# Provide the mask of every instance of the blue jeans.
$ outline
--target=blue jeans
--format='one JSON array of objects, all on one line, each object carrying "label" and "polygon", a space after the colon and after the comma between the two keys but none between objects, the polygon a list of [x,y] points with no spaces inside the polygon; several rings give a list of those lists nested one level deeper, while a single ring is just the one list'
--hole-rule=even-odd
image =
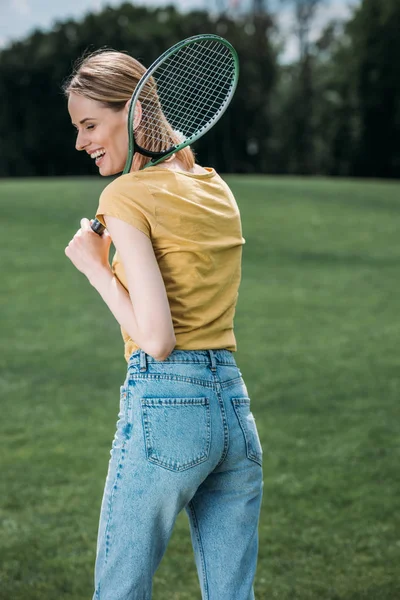
[{"label": "blue jeans", "polygon": [[130,356],[127,377],[121,389],[119,418],[113,443],[101,509],[95,570],[95,587],[94,600],[151,600],[153,576],[165,552],[177,515],[185,508],[189,519],[192,541],[203,600],[254,600],[253,582],[256,568],[258,545],[258,525],[262,493],[262,451],[246,387],[232,353],[226,350],[174,350],[165,361],[159,362],[139,349]]}]

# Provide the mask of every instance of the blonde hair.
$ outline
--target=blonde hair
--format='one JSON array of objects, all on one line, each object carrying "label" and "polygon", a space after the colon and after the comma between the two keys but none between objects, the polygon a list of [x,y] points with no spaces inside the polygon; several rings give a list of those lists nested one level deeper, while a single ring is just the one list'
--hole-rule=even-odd
[{"label": "blonde hair", "polygon": [[[133,93],[140,79],[146,70],[144,66],[137,60],[125,53],[107,49],[102,49],[85,56],[81,57],[74,66],[73,73],[63,85],[63,91],[68,98],[71,92],[77,94],[98,102],[105,107],[117,112],[123,109]],[[180,142],[180,133],[173,130],[163,114],[157,93],[156,81],[151,77],[146,83],[139,98],[142,106],[142,116],[140,124],[135,131],[135,138],[138,144],[142,145],[140,140],[151,139],[151,144],[146,143],[146,149],[155,152],[164,151],[166,140],[169,147]],[[190,147],[186,147],[175,154],[186,170],[191,170],[195,162],[194,154]],[[152,159],[135,152],[133,163],[133,170],[140,170]],[[153,114],[155,104],[158,110],[157,119],[149,119],[149,113]]]}]

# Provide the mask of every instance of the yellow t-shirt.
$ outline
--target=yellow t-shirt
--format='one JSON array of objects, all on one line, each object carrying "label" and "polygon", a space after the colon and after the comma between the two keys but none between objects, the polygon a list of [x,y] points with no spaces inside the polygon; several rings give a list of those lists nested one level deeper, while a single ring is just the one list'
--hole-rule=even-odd
[{"label": "yellow t-shirt", "polygon": [[[114,216],[134,226],[147,235],[151,240],[167,292],[176,339],[176,349],[227,349],[233,351],[237,349],[233,323],[241,275],[241,262],[243,238],[239,210],[231,190],[214,169],[207,168],[206,173],[196,174],[155,167],[123,175],[115,179],[105,188],[100,197],[96,218],[105,225],[103,215]],[[112,270],[119,281],[127,290],[127,282],[123,266],[116,251],[112,263]],[[127,362],[132,352],[140,348],[121,327]],[[137,261],[141,257],[131,257]]]}]

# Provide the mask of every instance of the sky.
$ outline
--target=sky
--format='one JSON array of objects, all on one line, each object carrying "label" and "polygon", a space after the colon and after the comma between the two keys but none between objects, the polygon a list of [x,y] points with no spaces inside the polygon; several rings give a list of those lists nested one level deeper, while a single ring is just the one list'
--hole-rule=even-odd
[{"label": "sky", "polygon": [[[123,0],[68,0],[64,2],[60,0],[0,0],[0,48],[6,46],[10,41],[23,38],[37,28],[44,30],[49,30],[55,21],[62,21],[70,18],[79,19],[89,12],[97,12],[106,6],[118,6]],[[323,0],[314,22],[311,37],[316,38],[327,22],[333,18],[346,19],[351,13],[351,7],[358,4],[361,0]],[[277,14],[281,30],[286,39],[286,45],[282,57],[282,61],[289,61],[296,58],[297,48],[295,38],[290,34],[293,28],[292,9],[278,0],[270,0],[265,3]],[[182,10],[189,10],[193,8],[208,8],[219,5],[216,0],[135,0],[131,3],[152,6],[161,6],[169,4],[174,4]],[[246,5],[246,0],[230,0],[231,4],[241,6]]]}]

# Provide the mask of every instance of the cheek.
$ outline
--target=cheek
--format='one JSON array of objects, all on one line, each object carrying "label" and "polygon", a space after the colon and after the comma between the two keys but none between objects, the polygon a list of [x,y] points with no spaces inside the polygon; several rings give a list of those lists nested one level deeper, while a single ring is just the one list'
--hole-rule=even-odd
[{"label": "cheek", "polygon": [[121,120],[118,125],[116,129],[116,133],[118,137],[119,140],[124,143],[128,138],[127,123],[125,120]]},{"label": "cheek", "polygon": [[128,133],[125,128],[123,128],[120,133],[118,140],[119,140],[119,147],[120,147],[122,151],[126,151],[127,147],[128,149],[128,144],[129,140],[128,137]]},{"label": "cheek", "polygon": [[127,131],[123,130],[122,130],[119,135],[115,145],[116,148],[120,157],[125,159],[128,149],[129,142],[128,135]]},{"label": "cheek", "polygon": [[113,164],[116,163],[116,167],[120,168],[120,164],[125,162],[128,149],[128,134],[125,121],[118,121],[107,128],[104,132],[102,144],[107,149],[109,156]]},{"label": "cheek", "polygon": [[107,136],[108,140],[108,147],[113,149],[115,152],[115,150],[120,148],[123,143],[123,132],[122,128],[118,127],[112,127],[114,128],[110,129]]}]

